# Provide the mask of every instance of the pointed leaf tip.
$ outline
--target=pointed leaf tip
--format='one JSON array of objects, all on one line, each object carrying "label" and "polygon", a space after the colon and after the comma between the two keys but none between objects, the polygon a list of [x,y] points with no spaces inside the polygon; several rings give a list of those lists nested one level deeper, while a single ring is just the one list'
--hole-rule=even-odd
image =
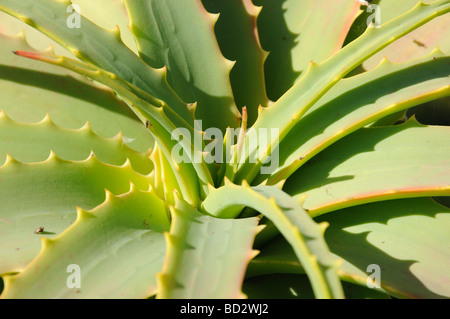
[{"label": "pointed leaf tip", "polygon": [[36,52],[31,52],[27,51],[15,50],[17,51],[12,51],[14,54],[20,56],[29,58],[34,59],[35,59],[42,55],[41,54]]}]

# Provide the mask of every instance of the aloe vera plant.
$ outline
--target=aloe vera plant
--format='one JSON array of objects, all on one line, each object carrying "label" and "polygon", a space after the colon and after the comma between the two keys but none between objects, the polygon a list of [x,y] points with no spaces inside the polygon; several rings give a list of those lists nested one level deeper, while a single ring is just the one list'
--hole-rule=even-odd
[{"label": "aloe vera plant", "polygon": [[[430,102],[447,104],[450,93],[450,1],[380,0],[374,4],[350,0],[202,0],[95,0],[0,0],[0,132],[0,272],[4,286],[1,298],[288,298],[450,298],[449,252],[450,209],[434,200],[450,196],[450,127],[421,124],[413,117],[398,125],[408,109]],[[26,31],[12,36],[19,28]]]}]

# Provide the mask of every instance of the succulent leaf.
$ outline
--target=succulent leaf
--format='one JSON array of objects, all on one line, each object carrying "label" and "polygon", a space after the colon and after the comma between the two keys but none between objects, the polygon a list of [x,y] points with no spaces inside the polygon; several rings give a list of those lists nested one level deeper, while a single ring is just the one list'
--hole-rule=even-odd
[{"label": "succulent leaf", "polygon": [[257,18],[261,8],[254,6],[251,0],[231,1],[209,0],[202,0],[203,4],[208,11],[215,14],[220,14],[215,26],[215,33],[221,50],[224,56],[228,59],[236,62],[230,74],[230,80],[233,90],[234,96],[237,106],[241,108],[245,106],[248,112],[248,123],[253,124],[257,118],[259,106],[266,107],[269,101],[265,90],[264,69],[264,63],[268,53],[263,50],[260,45],[257,25]]},{"label": "succulent leaf", "polygon": [[[450,52],[450,28],[448,22],[450,13],[436,18],[394,42],[363,63],[363,69],[369,70],[377,66],[380,61],[385,57],[394,62],[398,63],[408,61],[428,55],[436,46],[445,52]],[[417,4],[418,0],[399,0],[395,1],[381,0],[376,4],[380,13],[380,19],[382,23],[387,22],[402,14],[410,9]],[[351,29],[347,40],[349,42],[362,33],[367,26],[367,19],[372,13],[370,9],[363,8],[366,12],[357,19]],[[434,0],[424,0],[423,3],[429,3]]]},{"label": "succulent leaf", "polygon": [[[120,36],[125,45],[131,50],[136,53],[138,52],[136,43],[135,43],[133,35],[130,29],[128,28],[129,24],[129,18],[123,2],[123,0],[98,0],[94,1],[88,0],[72,0],[72,3],[78,5],[83,16],[103,29],[111,30],[117,27],[120,29]],[[104,9],[108,7],[108,11]]]},{"label": "succulent leaf", "polygon": [[403,124],[389,127],[363,128],[336,143],[320,154],[299,170],[286,182],[284,190],[297,197],[306,196],[304,206],[312,217],[342,208],[375,201],[390,199],[422,196],[450,196],[450,168],[448,155],[450,150],[448,139],[450,128],[437,126],[422,126],[413,119]]},{"label": "succulent leaf", "polygon": [[192,103],[197,102],[195,114],[197,119],[203,120],[206,127],[216,127],[223,130],[228,126],[235,127],[239,124],[239,112],[235,105],[229,77],[232,66],[231,61],[225,59],[221,53],[214,32],[214,26],[216,19],[204,9],[200,0],[183,1],[171,0],[151,0],[149,1],[126,1],[129,14],[131,18],[131,27],[136,39],[142,59],[155,68],[167,67],[167,80],[171,86],[185,102]]},{"label": "succulent leaf", "polygon": [[35,51],[27,43],[27,39],[22,35],[11,37],[0,35],[0,54],[1,58],[0,73],[0,82],[1,108],[14,120],[22,122],[40,122],[48,113],[56,125],[66,128],[79,129],[88,121],[94,133],[107,138],[113,137],[121,132],[126,143],[129,147],[141,152],[145,152],[153,146],[154,141],[151,135],[124,102],[118,99],[109,88],[102,87],[82,77],[75,73],[53,65],[38,64],[34,61],[23,58],[13,54],[14,50]]},{"label": "succulent leaf", "polygon": [[[55,238],[42,238],[42,249],[38,256],[19,274],[6,276],[3,298],[97,298],[101,297],[114,298],[144,298],[154,295],[156,291],[156,280],[155,275],[162,268],[165,251],[164,235],[160,232],[168,230],[169,224],[165,203],[152,192],[141,192],[133,189],[127,193],[117,197],[107,192],[106,199],[101,205],[90,211],[77,208],[78,219],[67,229]],[[69,265],[78,265],[80,272],[80,287],[69,287],[70,277]]]},{"label": "succulent leaf", "polygon": [[118,166],[123,165],[128,159],[135,171],[144,174],[149,174],[153,167],[147,153],[139,153],[129,148],[124,142],[121,134],[109,139],[102,138],[94,133],[88,123],[76,130],[62,128],[54,124],[48,114],[41,122],[35,123],[20,123],[12,120],[2,111],[0,111],[0,163],[2,163],[1,157],[5,158],[7,154],[11,155],[17,161],[30,163],[43,161],[48,158],[48,154],[52,151],[59,157],[64,160],[80,161],[86,159],[93,153],[101,162]]},{"label": "succulent leaf", "polygon": [[[341,280],[367,287],[368,266],[375,263],[380,267],[380,287],[372,287],[373,290],[389,293],[399,298],[449,298],[448,279],[446,265],[449,254],[448,249],[443,243],[448,242],[449,209],[428,198],[412,198],[377,202],[347,208],[319,217],[317,222],[328,222],[330,226],[324,235],[334,256],[342,261],[338,272]],[[260,248],[262,252],[250,262],[247,275],[251,277],[274,273],[293,274],[304,274],[304,270],[288,242],[280,236],[278,236]]]},{"label": "succulent leaf", "polygon": [[158,298],[174,298],[178,299],[195,298],[203,298],[207,299],[218,298],[244,298],[241,288],[246,268],[249,261],[255,256],[256,252],[252,250],[253,239],[259,231],[257,218],[252,218],[229,220],[216,218],[202,214],[186,203],[178,199],[172,211],[172,221],[170,233],[166,233],[167,253],[163,271],[158,276]]},{"label": "succulent leaf", "polygon": [[[313,157],[337,140],[371,123],[388,115],[403,111],[413,106],[439,98],[450,94],[450,58],[436,49],[432,54],[424,58],[406,63],[394,64],[385,60],[375,69],[353,77],[341,80],[314,105],[280,143],[279,161],[280,165],[269,178],[269,183],[273,183],[286,178]],[[268,176],[260,176],[255,182],[268,178]]]},{"label": "succulent leaf", "polygon": [[325,224],[320,225],[315,223],[302,208],[299,202],[275,186],[264,186],[250,187],[246,185],[239,186],[231,183],[225,183],[225,186],[211,191],[209,195],[202,204],[202,208],[211,215],[221,218],[233,218],[239,213],[243,206],[248,206],[258,211],[271,220],[293,248],[298,259],[305,269],[317,298],[342,298],[342,288],[337,276],[335,260],[331,256],[326,243],[322,237],[326,227]]},{"label": "succulent leaf", "polygon": [[340,298],[450,298],[448,283],[450,207],[450,128],[448,104],[450,95],[449,24],[450,0],[347,1],[341,0],[184,0],[0,0],[0,298]]},{"label": "succulent leaf", "polygon": [[344,209],[336,212],[319,217],[318,221],[326,221],[331,224],[324,237],[330,244],[330,250],[344,261],[339,270],[343,280],[358,283],[365,286],[370,273],[367,269],[370,264],[377,264],[380,268],[380,281],[381,287],[392,295],[401,298],[450,298],[448,266],[450,253],[447,243],[450,239],[448,230],[450,226],[450,209],[439,204],[428,198],[411,198],[377,202]]},{"label": "succulent leaf", "polygon": [[13,0],[0,0],[0,10],[20,19],[40,31],[66,48],[79,58],[94,64],[119,76],[153,96],[164,101],[186,118],[190,116],[186,106],[167,85],[163,70],[153,69],[145,63],[127,47],[121,41],[118,29],[110,31],[102,29],[82,16],[80,17],[83,28],[69,28],[67,24],[68,17],[67,8],[71,5],[71,1],[43,0],[26,0],[18,2]]},{"label": "succulent leaf", "polygon": [[[175,126],[166,115],[164,111],[167,106],[161,101],[148,97],[154,104],[151,104],[138,96],[146,94],[122,79],[113,74],[85,63],[76,61],[62,56],[57,56],[48,54],[21,52],[16,52],[16,54],[48,63],[58,65],[79,73],[108,86],[114,90],[124,99],[128,102],[130,107],[141,120],[152,134],[154,138],[158,143],[165,156],[169,161],[181,189],[183,196],[192,204],[196,206],[200,197],[205,195],[208,191],[207,184],[212,182],[212,177],[202,158],[197,159],[199,151],[192,146],[192,141],[184,137],[178,142],[173,136],[173,132],[177,130]],[[172,155],[172,151],[179,145],[181,145],[185,153],[189,157],[189,161],[176,161]]]},{"label": "succulent leaf", "polygon": [[[427,5],[420,2],[415,7],[399,17],[386,23],[379,28],[370,28],[360,37],[340,50],[337,54],[331,57],[321,64],[312,64],[308,70],[298,82],[275,103],[268,108],[262,110],[258,119],[253,126],[254,130],[249,133],[246,140],[249,145],[249,149],[240,159],[235,181],[238,183],[245,179],[250,182],[257,174],[262,164],[266,162],[277,145],[277,140],[282,140],[310,108],[332,87],[344,76],[368,58],[397,39],[434,18],[450,11],[450,0],[439,0]],[[265,151],[257,153],[258,144],[247,141],[258,141],[259,128],[272,128],[279,129],[279,138],[271,140]],[[250,162],[249,158],[255,157],[255,154],[261,154],[256,165]]]},{"label": "succulent leaf", "polygon": [[321,63],[334,54],[341,48],[347,33],[354,20],[359,13],[359,1],[336,0],[332,1],[324,0],[306,0],[300,1],[292,0],[282,1],[258,0],[254,2],[263,7],[258,19],[258,28],[263,48],[270,52],[265,64],[266,83],[269,96],[271,100],[276,101],[282,95],[297,81],[303,76],[311,61]]},{"label": "succulent leaf", "polygon": [[37,163],[21,163],[9,156],[4,164],[0,168],[1,181],[0,186],[0,232],[2,236],[2,244],[0,248],[0,273],[16,272],[22,270],[27,264],[39,251],[39,238],[32,232],[43,225],[47,235],[59,234],[75,220],[75,207],[80,207],[87,210],[92,209],[103,202],[105,198],[104,189],[108,189],[111,193],[118,195],[128,192],[130,188],[130,180],[139,190],[149,190],[149,178],[134,171],[128,161],[122,166],[113,166],[102,163],[94,156],[80,162],[64,161],[52,153],[47,160]]}]

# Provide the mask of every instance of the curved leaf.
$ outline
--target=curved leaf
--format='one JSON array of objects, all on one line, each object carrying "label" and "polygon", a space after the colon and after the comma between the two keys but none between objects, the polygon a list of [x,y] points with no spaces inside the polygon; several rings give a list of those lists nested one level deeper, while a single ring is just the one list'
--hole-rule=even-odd
[{"label": "curved leaf", "polygon": [[190,116],[185,104],[181,102],[174,92],[168,87],[163,70],[155,70],[145,63],[127,47],[121,42],[119,29],[109,31],[102,29],[82,16],[80,18],[80,28],[69,28],[67,22],[72,13],[66,11],[72,2],[66,0],[62,1],[52,0],[24,0],[19,2],[14,0],[0,0],[0,9],[32,26],[60,44],[82,60],[87,61],[119,76],[153,96],[164,101],[185,118],[189,120]]},{"label": "curved leaf", "polygon": [[258,231],[258,218],[227,220],[215,218],[201,214],[181,200],[177,200],[175,207],[172,211],[172,223],[170,234],[166,234],[167,248],[166,259],[162,273],[158,277],[158,298],[175,298],[179,299],[198,298],[242,298],[246,296],[241,293],[241,288],[247,264],[254,256],[256,252],[252,250],[253,240]]},{"label": "curved leaf", "polygon": [[[369,70],[373,68],[385,57],[394,62],[399,63],[422,57],[429,54],[435,47],[439,47],[443,52],[450,53],[450,14],[446,14],[431,21],[394,42],[363,63],[363,68]],[[418,0],[398,0],[396,1],[382,0],[377,4],[379,6],[381,22],[384,23],[391,20],[407,11],[417,4]],[[361,23],[366,24],[367,15],[363,15]],[[423,3],[431,3],[433,0],[424,0]]]},{"label": "curved leaf", "polygon": [[450,209],[440,205],[428,198],[414,198],[379,202],[348,208],[319,217],[318,221],[328,221],[330,226],[325,236],[330,245],[330,250],[344,260],[340,272],[346,280],[355,281],[365,286],[368,274],[366,271],[369,264],[377,264],[380,268],[381,287],[396,297],[419,298],[450,298],[450,277],[448,271],[450,252],[448,244],[450,240]]},{"label": "curved leaf", "polygon": [[[140,192],[132,189],[129,193],[116,197],[107,191],[105,202],[89,212],[79,209],[76,222],[55,238],[42,238],[42,251],[20,274],[5,276],[5,288],[2,298],[138,298],[143,298],[153,295],[156,291],[156,281],[155,274],[162,268],[165,250],[164,236],[160,231],[168,230],[169,224],[164,202],[151,192]],[[78,266],[80,278],[79,287],[73,288],[67,284],[72,282],[71,276],[78,274],[68,267],[72,265]]]},{"label": "curved leaf", "polygon": [[250,187],[246,185],[240,186],[226,182],[225,186],[212,190],[201,206],[208,213],[221,218],[233,218],[239,213],[243,206],[248,206],[260,212],[273,222],[280,232],[289,242],[307,273],[315,294],[317,298],[342,298],[342,288],[336,273],[336,268],[335,260],[331,256],[323,236],[326,226],[315,224],[301,207],[299,202],[295,200],[275,186],[264,186]]},{"label": "curved leaf", "polygon": [[239,112],[234,104],[234,100],[229,79],[232,63],[224,58],[221,53],[214,32],[215,18],[205,11],[200,0],[181,1],[173,0],[150,0],[148,1],[126,1],[127,6],[131,20],[132,29],[137,41],[141,57],[151,66],[157,68],[167,67],[167,79],[169,83],[184,101],[190,103],[197,102],[195,113],[196,117],[204,122],[207,127],[216,127],[224,130],[227,126],[236,127],[239,123]]},{"label": "curved leaf", "polygon": [[68,56],[73,56],[70,52],[57,43],[27,24],[20,20],[0,10],[0,33],[2,36],[15,37],[19,34],[23,33],[27,37],[27,42],[33,49],[42,51],[48,49],[51,45],[57,54]]},{"label": "curved leaf", "polygon": [[[186,135],[187,133],[181,132],[181,141],[176,140],[174,134],[178,128],[171,122],[166,113],[167,109],[166,104],[162,103],[149,96],[148,99],[154,103],[151,103],[139,97],[139,96],[147,94],[136,87],[113,74],[88,64],[67,58],[63,56],[56,56],[51,54],[35,53],[16,51],[15,54],[29,58],[60,66],[79,73],[108,86],[119,94],[124,100],[128,102],[130,107],[133,111],[142,121],[158,143],[165,157],[169,160],[183,195],[186,200],[196,207],[201,196],[207,194],[207,184],[212,182],[212,178],[200,152]],[[181,146],[189,160],[176,161],[172,154],[174,148]],[[196,134],[200,135],[199,131],[194,131],[194,135]],[[179,120],[184,123],[182,119],[176,114]]]},{"label": "curved leaf", "polygon": [[100,161],[107,164],[116,165],[123,165],[128,159],[132,165],[133,169],[142,174],[149,174],[153,166],[147,154],[133,151],[127,145],[123,143],[123,138],[121,134],[111,139],[107,139],[100,137],[94,133],[88,123],[78,130],[65,129],[54,124],[50,117],[46,116],[41,122],[35,123],[20,123],[12,120],[2,111],[0,111],[0,163],[4,162],[1,158],[6,158],[6,154],[10,155],[18,161],[31,163],[43,161],[47,158],[51,150],[59,157],[64,160],[80,161],[88,157],[92,151]]},{"label": "curved leaf", "polygon": [[215,33],[223,55],[228,59],[236,62],[230,74],[230,79],[236,103],[239,107],[246,107],[248,115],[248,124],[254,123],[257,117],[259,106],[266,107],[269,101],[265,91],[264,68],[264,64],[267,54],[261,47],[259,40],[256,19],[260,11],[260,8],[255,7],[250,0],[229,1],[213,0],[202,0],[204,6],[209,12],[220,14],[215,27]]},{"label": "curved leaf", "polygon": [[0,35],[0,106],[12,119],[22,122],[37,122],[42,120],[47,113],[58,126],[74,129],[78,129],[88,122],[96,134],[109,138],[115,136],[121,131],[126,144],[137,151],[145,152],[153,145],[154,141],[151,135],[124,102],[115,97],[113,91],[97,85],[73,72],[52,65],[38,64],[34,61],[22,58],[12,53],[13,50],[33,51],[27,43],[23,35],[12,37]]},{"label": "curved leaf", "polygon": [[403,124],[390,127],[364,128],[339,141],[315,157],[293,175],[286,183],[284,188],[288,193],[301,197],[306,196],[304,206],[312,217],[338,209],[379,200],[412,197],[435,196],[445,196],[450,193],[450,127],[428,127],[420,125],[414,119]]},{"label": "curved leaf", "polygon": [[332,1],[326,0],[305,0],[301,1],[293,0],[274,1],[270,0],[258,0],[254,2],[263,7],[258,19],[258,29],[261,40],[262,47],[270,52],[265,64],[266,83],[269,96],[271,100],[275,101],[283,94],[301,77],[308,67],[311,61],[318,63],[322,62],[337,52],[341,47],[348,31],[359,11],[359,5],[358,1],[336,0]]},{"label": "curved leaf", "polygon": [[[307,73],[287,92],[269,108],[262,109],[258,119],[246,137],[245,144],[249,146],[247,151],[242,153],[239,163],[235,181],[238,183],[245,179],[250,182],[258,173],[262,164],[270,158],[271,153],[278,145],[278,141],[283,139],[288,132],[292,129],[309,109],[332,87],[344,76],[368,58],[397,39],[436,17],[450,11],[450,0],[440,0],[428,5],[420,3],[408,12],[378,28],[370,28],[359,38],[343,48],[338,53],[321,64],[312,64]],[[262,131],[261,128],[268,129],[279,129],[279,136],[270,140],[267,147],[258,151],[259,146],[257,142]],[[257,158],[258,164],[251,163],[251,157]]]},{"label": "curved leaf", "polygon": [[14,272],[22,270],[39,251],[39,238],[33,232],[43,225],[46,237],[58,234],[68,227],[75,220],[75,207],[80,207],[84,209],[91,209],[103,202],[105,198],[104,188],[115,194],[122,194],[129,191],[131,181],[139,190],[149,190],[149,177],[138,174],[133,170],[128,162],[120,167],[103,164],[93,157],[81,162],[62,161],[53,154],[44,162],[28,164],[20,163],[9,157],[5,163],[0,168],[0,231],[2,244],[0,248],[0,273]]},{"label": "curved leaf", "polygon": [[[121,33],[121,39],[133,52],[137,52],[137,48],[130,30],[128,28],[129,20],[124,6],[122,0],[99,0],[95,1],[85,0],[72,0],[72,3],[79,6],[82,15],[97,25],[104,29],[113,29],[119,26]],[[23,30],[26,35],[30,45],[37,50],[45,50],[51,45],[55,47],[55,51],[60,55],[71,56],[72,54],[57,43],[33,28],[22,21],[15,18],[3,12],[0,12],[0,32],[6,35],[13,36],[19,33]],[[103,10],[107,6],[109,10]]]},{"label": "curved leaf", "polygon": [[[370,123],[387,115],[406,110],[408,108],[444,96],[450,95],[450,57],[445,56],[442,52],[437,50],[424,59],[402,64],[392,64],[386,59],[375,69],[353,77],[341,80],[314,105],[280,143],[279,152],[279,159],[280,165],[272,174],[269,179],[269,183],[275,183],[288,177],[296,170],[314,156],[337,140]],[[262,180],[268,176],[260,176],[256,181]]]},{"label": "curved leaf", "polygon": [[[131,50],[136,53],[138,52],[136,43],[135,43],[133,35],[130,29],[128,28],[129,24],[129,19],[124,5],[123,0],[72,0],[72,3],[79,6],[82,15],[97,25],[104,29],[110,30],[119,27],[121,38],[125,45]],[[108,10],[105,10],[106,6]]]},{"label": "curved leaf", "polygon": [[[367,286],[367,280],[372,271],[368,271],[368,266],[373,264],[380,267],[380,287],[375,287],[370,290],[388,293],[399,298],[441,298],[450,296],[449,285],[450,279],[447,272],[448,259],[450,255],[447,247],[450,209],[442,206],[428,198],[414,198],[379,202],[347,208],[319,217],[318,221],[331,223],[325,235],[325,237],[334,255],[342,261],[338,271],[342,280],[363,286]],[[282,237],[278,237],[261,247],[261,253],[250,262],[247,273],[248,277],[260,278],[261,275],[277,273],[290,274],[303,274],[304,270],[291,247]]]},{"label": "curved leaf", "polygon": [[366,61],[362,65],[364,69],[369,70],[375,67],[379,61],[386,57],[387,57],[392,61],[398,63],[412,60],[416,58],[424,56],[430,53],[435,47],[439,47],[444,52],[450,55],[450,29],[449,25],[450,19],[450,14],[446,14],[429,22],[420,28],[401,38],[382,50]]}]

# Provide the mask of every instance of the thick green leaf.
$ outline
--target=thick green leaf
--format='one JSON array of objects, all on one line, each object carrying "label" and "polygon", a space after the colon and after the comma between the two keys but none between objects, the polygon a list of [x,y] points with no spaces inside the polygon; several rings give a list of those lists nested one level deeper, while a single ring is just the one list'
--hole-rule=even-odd
[{"label": "thick green leaf", "polygon": [[142,174],[149,174],[153,167],[151,161],[146,153],[139,153],[129,149],[127,145],[123,143],[123,139],[120,134],[113,138],[107,139],[100,137],[94,133],[88,124],[77,130],[67,129],[55,125],[48,115],[41,122],[32,124],[16,122],[7,117],[5,113],[0,111],[0,163],[3,163],[7,153],[20,162],[26,162],[30,163],[43,161],[47,159],[51,150],[59,157],[64,160],[80,161],[85,159],[93,152],[101,162],[114,165],[122,165],[129,159],[133,169]]},{"label": "thick green leaf", "polygon": [[413,120],[403,124],[390,127],[364,128],[339,141],[311,160],[294,174],[285,184],[285,191],[300,198],[306,195],[304,206],[312,217],[337,209],[380,200],[411,197],[436,196],[447,196],[450,192],[450,127],[425,127]]},{"label": "thick green leaf", "polygon": [[258,19],[258,29],[261,40],[262,47],[270,53],[265,64],[266,81],[268,94],[271,100],[276,100],[283,94],[303,75],[311,61],[318,63],[322,62],[337,52],[341,47],[348,31],[359,11],[359,5],[357,1],[337,0],[332,1],[326,0],[305,0],[301,1],[295,0],[276,1],[270,0],[258,0],[254,2],[263,7]]},{"label": "thick green leaf", "polygon": [[80,129],[87,121],[97,135],[110,138],[122,132],[124,142],[130,147],[141,152],[146,152],[154,143],[153,139],[142,123],[129,109],[125,103],[114,96],[112,91],[99,86],[74,73],[52,65],[46,65],[22,58],[11,53],[15,50],[34,51],[26,42],[23,36],[11,37],[0,35],[0,106],[12,119],[22,122],[37,122],[42,120],[47,113],[58,126],[74,129]]},{"label": "thick green leaf", "polygon": [[167,247],[167,253],[163,271],[158,277],[158,298],[176,298],[180,299],[199,298],[241,298],[245,297],[240,290],[248,262],[255,256],[256,252],[252,250],[253,241],[258,231],[258,218],[253,218],[229,220],[215,218],[200,213],[184,202],[178,199],[172,212],[172,223],[170,233],[166,235]]},{"label": "thick green leaf", "polygon": [[[396,63],[408,61],[428,55],[437,45],[443,52],[450,53],[450,14],[446,14],[431,21],[410,33],[399,39],[385,48],[363,63],[363,69],[372,69],[385,57]],[[386,0],[382,0],[377,3],[379,7],[381,23],[389,21],[404,13],[417,4],[418,0],[398,0],[394,1]],[[352,28],[364,29],[366,26],[366,21],[371,12],[362,15]],[[423,3],[429,3],[433,0],[424,0]]]},{"label": "thick green leaf", "polygon": [[[450,94],[450,57],[446,57],[442,52],[434,51],[433,54],[423,59],[412,62],[400,64],[393,64],[385,60],[374,70],[349,78],[341,80],[314,105],[280,143],[279,154],[280,165],[269,179],[269,183],[274,183],[286,178],[315,155],[339,139],[387,115],[403,111],[410,107]],[[258,180],[264,179],[269,176],[260,176]]]},{"label": "thick green leaf", "polygon": [[122,194],[129,191],[131,181],[139,190],[148,190],[150,178],[135,172],[128,162],[121,167],[112,166],[101,163],[95,157],[79,162],[62,161],[53,154],[45,162],[26,164],[18,162],[9,157],[4,165],[0,167],[0,231],[2,244],[0,248],[0,273],[16,272],[23,269],[39,251],[39,237],[33,233],[38,227],[43,226],[47,236],[58,234],[68,227],[76,219],[75,208],[91,209],[103,202],[105,198],[105,188],[115,194]]},{"label": "thick green leaf", "polygon": [[136,43],[135,43],[133,35],[129,27],[129,19],[124,5],[123,0],[72,0],[72,3],[79,6],[82,15],[97,25],[104,29],[111,30],[119,26],[121,38],[125,45],[130,48],[134,52],[138,52]]},{"label": "thick green leaf", "polygon": [[[440,0],[428,5],[420,3],[408,12],[378,28],[370,28],[359,38],[346,46],[335,55],[319,65],[313,64],[302,78],[271,107],[261,110],[260,116],[247,135],[244,144],[248,145],[239,160],[238,170],[235,179],[238,183],[244,179],[251,181],[258,173],[262,164],[270,158],[271,153],[278,144],[312,106],[332,87],[344,76],[368,58],[397,39],[436,17],[450,11],[450,0]],[[279,135],[275,138],[271,138],[267,146],[259,151],[259,136],[268,129],[279,129]],[[257,158],[258,164],[252,163],[251,158]]]},{"label": "thick green leaf", "polygon": [[[352,207],[319,217],[318,221],[331,223],[325,235],[331,251],[343,262],[339,268],[339,274],[342,280],[367,287],[367,280],[374,270],[368,270],[368,266],[374,264],[380,267],[380,288],[374,287],[369,290],[387,293],[400,298],[441,298],[450,296],[449,285],[450,279],[447,272],[450,254],[447,243],[449,239],[448,229],[450,225],[450,209],[442,206],[427,198],[414,198],[379,202]],[[260,248],[261,253],[249,263],[247,277],[261,278],[261,275],[278,273],[291,274],[303,274],[304,270],[291,247],[280,235]]]},{"label": "thick green leaf", "polygon": [[200,0],[181,1],[175,0],[150,0],[148,1],[126,1],[127,6],[131,20],[132,30],[138,44],[140,55],[148,64],[155,68],[167,67],[167,79],[169,83],[184,101],[190,103],[197,102],[195,114],[197,119],[201,119],[206,127],[217,127],[223,130],[228,126],[235,127],[239,125],[239,112],[236,108],[229,79],[232,63],[224,58],[221,53],[214,32],[215,18],[204,9]]},{"label": "thick green leaf", "polygon": [[[121,33],[121,40],[132,50],[137,53],[137,47],[131,32],[128,28],[129,20],[122,0],[98,0],[94,1],[88,0],[72,0],[72,3],[78,5],[83,16],[102,28],[110,30],[119,26]],[[38,50],[46,50],[50,45],[54,46],[57,53],[62,55],[71,56],[72,54],[57,43],[20,20],[14,18],[4,12],[0,12],[0,33],[7,35],[13,36],[24,30],[31,46]],[[103,10],[107,6],[109,10]]]},{"label": "thick green leaf", "polygon": [[[20,274],[5,276],[5,289],[1,298],[146,298],[156,293],[156,279],[155,274],[161,270],[163,264],[165,251],[164,235],[159,231],[169,230],[169,223],[165,203],[152,192],[140,192],[132,189],[129,193],[116,197],[108,192],[104,203],[90,212],[78,208],[78,217],[75,223],[56,238],[42,238],[42,251]],[[70,288],[66,283],[71,283],[72,271],[70,265],[78,265],[80,272],[80,287]]]},{"label": "thick green leaf", "polygon": [[321,216],[318,220],[330,222],[330,226],[325,235],[332,251],[346,262],[341,267],[340,272],[344,279],[359,282],[365,286],[368,274],[367,270],[369,264],[377,264],[381,270],[381,287],[396,297],[421,298],[450,298],[450,277],[448,271],[450,252],[448,243],[450,242],[450,209],[440,205],[430,199],[424,198],[415,198],[380,202],[358,206],[341,210],[334,213]]},{"label": "thick green leaf", "polygon": [[27,39],[27,43],[33,48],[37,50],[47,50],[51,45],[56,52],[61,55],[72,56],[70,52],[57,43],[35,29],[28,25],[22,21],[11,16],[4,12],[0,11],[0,35],[5,36],[14,37],[21,33],[24,33]]},{"label": "thick green leaf", "polygon": [[157,144],[156,144],[152,154],[151,153],[151,158],[155,166],[154,172],[152,175],[154,179],[153,183],[155,192],[161,197],[159,198],[164,198],[167,204],[171,205],[175,205],[175,193],[182,194],[181,190],[171,166],[169,162]]},{"label": "thick green leaf", "polygon": [[[168,118],[166,104],[159,104],[159,101],[148,95],[148,100],[154,102],[152,103],[139,97],[146,94],[145,92],[113,74],[88,64],[74,60],[61,56],[56,56],[51,54],[35,53],[16,51],[15,54],[29,58],[60,66],[86,76],[108,86],[119,94],[122,98],[126,100],[133,111],[142,121],[158,143],[164,155],[169,161],[181,189],[182,194],[186,200],[196,207],[201,196],[205,196],[208,191],[207,185],[212,182],[212,178],[207,166],[206,166],[201,152],[195,148],[195,136],[193,141],[186,137],[184,132],[182,132],[180,141],[176,140],[173,134],[178,129],[173,122]],[[188,158],[179,161],[173,157],[173,150],[177,147],[181,147]],[[180,122],[187,123],[177,115],[176,115]],[[201,139],[200,133],[196,130],[194,134],[198,134]]]},{"label": "thick green leaf", "polygon": [[67,22],[72,13],[66,11],[72,2],[66,0],[62,1],[54,0],[23,0],[19,2],[14,0],[0,0],[0,9],[32,26],[71,51],[76,56],[83,60],[94,64],[119,76],[153,96],[166,102],[187,120],[191,118],[185,104],[181,102],[174,92],[168,86],[165,79],[164,70],[155,70],[145,63],[126,46],[121,42],[119,29],[108,31],[100,28],[90,21],[81,16],[80,28],[69,28]]},{"label": "thick green leaf", "polygon": [[233,218],[239,213],[243,206],[247,206],[257,210],[273,222],[280,232],[289,242],[307,273],[315,294],[317,298],[343,298],[342,289],[336,273],[336,262],[331,256],[323,236],[326,226],[325,224],[317,225],[303,209],[299,202],[295,200],[276,186],[264,186],[250,187],[245,184],[240,186],[226,182],[224,187],[211,190],[201,207],[210,214],[222,218]]},{"label": "thick green leaf", "polygon": [[364,69],[371,69],[375,67],[379,61],[385,57],[387,57],[392,61],[397,63],[412,60],[429,54],[437,45],[443,52],[450,53],[450,14],[446,14],[431,21],[420,28],[401,38],[390,45],[363,63]]},{"label": "thick green leaf", "polygon": [[229,60],[236,61],[234,66],[230,74],[230,79],[233,90],[235,100],[238,107],[246,106],[248,114],[248,124],[254,123],[257,117],[259,106],[265,107],[269,104],[265,89],[264,70],[264,64],[267,54],[261,47],[259,41],[256,19],[260,11],[260,8],[255,7],[251,0],[226,1],[218,0],[202,0],[203,4],[208,11],[212,13],[218,13],[219,17],[215,27],[216,36],[223,54]]}]

